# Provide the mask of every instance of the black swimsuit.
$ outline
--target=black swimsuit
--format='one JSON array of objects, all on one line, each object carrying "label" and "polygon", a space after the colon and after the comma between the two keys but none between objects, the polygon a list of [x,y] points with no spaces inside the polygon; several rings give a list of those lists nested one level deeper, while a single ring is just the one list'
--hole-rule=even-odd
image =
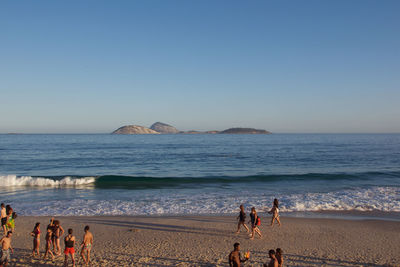
[{"label": "black swimsuit", "polygon": [[245,212],[243,212],[241,211],[239,215],[239,221],[241,222],[245,222],[246,216]]},{"label": "black swimsuit", "polygon": [[70,240],[65,240],[65,247],[68,248],[73,248],[74,246],[74,241],[69,239]]}]

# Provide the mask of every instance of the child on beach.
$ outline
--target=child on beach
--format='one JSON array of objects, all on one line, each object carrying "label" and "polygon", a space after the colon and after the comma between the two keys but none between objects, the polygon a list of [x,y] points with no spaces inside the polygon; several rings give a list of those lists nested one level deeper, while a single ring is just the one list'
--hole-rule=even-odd
[{"label": "child on beach", "polygon": [[39,246],[40,248],[40,232],[41,234],[40,227],[40,222],[36,223],[34,228],[32,232],[31,233],[31,237],[32,235],[34,237],[33,242],[33,246],[32,255],[34,258],[36,253],[40,258]]},{"label": "child on beach", "polygon": [[10,231],[8,231],[6,236],[0,239],[1,250],[0,255],[0,265],[4,267],[6,267],[8,263],[9,263],[11,258],[10,255],[10,250],[12,254],[14,252],[12,246],[11,247],[11,242],[12,232]]},{"label": "child on beach", "polygon": [[240,226],[243,225],[243,226],[247,231],[247,233],[249,233],[249,229],[245,223],[246,215],[245,211],[244,210],[244,206],[242,205],[240,205],[240,213],[238,217],[236,218],[239,220],[238,223],[236,234],[240,233]]},{"label": "child on beach", "polygon": [[64,234],[64,230],[61,226],[59,221],[58,220],[54,220],[53,225],[53,233],[52,235],[53,247],[55,255],[61,255],[60,241],[60,237]]},{"label": "child on beach", "polygon": [[278,262],[278,267],[283,267],[283,261],[284,263],[283,256],[283,250],[282,252],[281,248],[277,248],[276,251],[276,258]]},{"label": "child on beach", "polygon": [[[81,252],[80,254],[84,261],[87,267],[88,265],[89,267],[90,259],[90,252],[92,247],[93,241],[93,236],[91,232],[89,232],[89,226],[85,226],[84,230],[85,234],[84,233],[83,240],[81,246]],[[86,258],[85,256],[86,253]]]},{"label": "child on beach", "polygon": [[16,215],[14,211],[13,213],[13,210],[10,205],[7,205],[6,208],[7,219],[6,226],[6,230],[14,232],[15,226],[15,219]]},{"label": "child on beach", "polygon": [[[51,255],[53,260],[54,260],[54,255],[52,251],[51,250],[52,237],[53,231],[52,226],[50,223],[47,228],[47,231],[45,239],[46,243],[45,252],[43,259],[47,259],[46,258],[49,253]],[[52,221],[51,222],[52,224]]]},{"label": "child on beach", "polygon": [[4,235],[6,235],[6,231],[7,215],[5,205],[4,203],[1,203],[1,225],[3,229],[4,233]]},{"label": "child on beach", "polygon": [[240,245],[239,243],[235,243],[234,245],[234,249],[229,255],[229,266],[232,267],[239,267],[241,266],[241,262],[245,262],[246,261],[249,259],[249,252],[246,253],[246,255],[244,259],[241,258],[240,251]]},{"label": "child on beach", "polygon": [[279,203],[278,199],[275,198],[273,202],[273,206],[271,210],[267,213],[272,214],[272,218],[270,226],[274,226],[273,225],[275,219],[278,223],[280,227],[281,225],[279,217]]},{"label": "child on beach", "polygon": [[73,263],[73,267],[75,267],[75,261],[74,256],[75,252],[74,248],[75,244],[75,236],[72,235],[73,231],[72,229],[68,229],[68,234],[65,238],[64,241],[65,245],[65,249],[64,251],[65,257],[64,266],[67,266],[68,264],[68,255],[71,255],[72,263]]},{"label": "child on beach", "polygon": [[260,231],[258,227],[260,224],[260,218],[259,218],[255,209],[255,207],[251,207],[250,219],[249,224],[251,221],[252,232],[250,236],[250,239],[254,239],[254,236],[256,232],[260,237],[261,238],[262,236]]}]

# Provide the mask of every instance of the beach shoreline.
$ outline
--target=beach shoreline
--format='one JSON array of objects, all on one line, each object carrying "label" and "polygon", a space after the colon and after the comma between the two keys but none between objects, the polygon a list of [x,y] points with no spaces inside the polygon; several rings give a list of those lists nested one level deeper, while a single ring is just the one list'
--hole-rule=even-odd
[{"label": "beach shoreline", "polygon": [[[262,215],[262,223],[260,228],[264,238],[251,240],[243,230],[238,236],[234,233],[237,226],[236,215],[220,215],[144,216],[57,216],[65,230],[72,228],[78,241],[76,247],[80,246],[84,225],[90,225],[95,241],[93,248],[92,266],[228,266],[227,257],[235,242],[241,243],[242,252],[249,250],[252,256],[245,266],[260,266],[267,261],[267,251],[279,247],[283,249],[287,266],[400,266],[400,223],[395,221],[385,221],[373,219],[358,220],[317,218],[300,218],[281,216],[282,226],[269,227],[270,217]],[[36,222],[40,222],[43,234],[49,221],[50,216],[19,216],[16,221],[16,230],[12,240],[15,251],[11,262],[17,266],[61,266],[64,256],[58,256],[54,263],[50,260],[32,259],[30,255],[32,247],[32,239],[29,234]],[[41,237],[41,252],[44,253],[44,233]]]}]

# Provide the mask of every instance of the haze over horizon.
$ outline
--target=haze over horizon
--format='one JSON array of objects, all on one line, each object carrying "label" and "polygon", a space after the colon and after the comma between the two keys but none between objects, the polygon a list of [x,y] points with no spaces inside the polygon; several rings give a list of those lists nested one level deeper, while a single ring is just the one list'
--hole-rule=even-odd
[{"label": "haze over horizon", "polygon": [[120,1],[116,4],[109,1],[23,1],[2,1],[0,5],[0,133],[108,133],[124,125],[134,124],[148,127],[158,121],[169,124],[180,130],[222,130],[234,127],[247,127],[267,130],[276,133],[400,133],[400,15],[400,1],[336,1],[332,2],[258,1],[245,2],[235,1],[148,1],[144,2]]}]

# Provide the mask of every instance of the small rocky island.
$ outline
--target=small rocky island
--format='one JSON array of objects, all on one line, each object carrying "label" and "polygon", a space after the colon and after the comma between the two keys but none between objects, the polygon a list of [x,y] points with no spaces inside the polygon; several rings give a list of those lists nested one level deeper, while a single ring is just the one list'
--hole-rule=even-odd
[{"label": "small rocky island", "polygon": [[121,127],[111,133],[114,134],[270,134],[269,131],[251,128],[230,128],[223,131],[194,131],[196,130],[188,131],[180,131],[174,127],[170,125],[160,122],[156,122],[148,128],[143,126],[133,125],[129,125]]},{"label": "small rocky island", "polygon": [[229,128],[229,129],[219,132],[221,134],[270,134],[270,132],[266,131],[266,130],[250,128]]}]

